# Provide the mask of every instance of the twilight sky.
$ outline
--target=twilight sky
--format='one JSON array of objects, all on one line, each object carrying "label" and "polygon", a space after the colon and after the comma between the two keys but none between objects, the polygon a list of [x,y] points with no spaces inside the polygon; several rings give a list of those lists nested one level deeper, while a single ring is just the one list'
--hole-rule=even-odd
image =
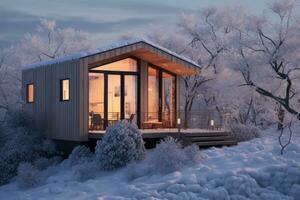
[{"label": "twilight sky", "polygon": [[93,37],[99,39],[99,44],[102,42],[109,42],[126,33],[131,32],[140,34],[145,33],[150,25],[159,25],[157,24],[167,25],[170,23],[175,23],[182,13],[187,13],[211,6],[231,6],[240,5],[247,9],[251,12],[256,13],[260,12],[266,8],[266,0],[171,0],[152,0],[148,1],[144,0],[25,0],[0,0],[0,47],[5,47],[15,43],[26,33],[31,32],[35,29],[40,19],[55,19],[58,27],[71,27],[91,33]]}]

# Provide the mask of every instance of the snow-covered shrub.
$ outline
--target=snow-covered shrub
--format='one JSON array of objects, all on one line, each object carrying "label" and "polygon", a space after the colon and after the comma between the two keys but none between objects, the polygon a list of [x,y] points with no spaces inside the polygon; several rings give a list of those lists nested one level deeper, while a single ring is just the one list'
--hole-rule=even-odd
[{"label": "snow-covered shrub", "polygon": [[27,188],[33,187],[39,185],[41,182],[42,184],[43,179],[41,175],[41,172],[32,165],[31,164],[26,162],[27,163],[21,163],[18,168],[17,173],[17,179],[22,187]]},{"label": "snow-covered shrub", "polygon": [[9,115],[7,115],[6,125],[9,127],[13,128],[17,128],[21,127],[26,128],[31,130],[36,129],[33,118],[27,113],[22,110],[18,110],[12,109],[14,110],[11,110]]},{"label": "snow-covered shrub", "polygon": [[182,147],[174,138],[170,137],[168,137],[159,143],[153,151],[149,156],[149,160],[148,161],[150,165],[152,165],[153,170],[155,170],[155,173],[169,173],[174,171],[179,170],[184,166],[187,159],[187,157],[184,152],[183,153]]},{"label": "snow-covered shrub", "polygon": [[48,158],[42,157],[38,159],[33,162],[33,166],[37,168],[39,170],[44,170],[51,166],[54,166],[58,164],[62,161],[62,158],[58,156],[56,156],[54,157]]},{"label": "snow-covered shrub", "polygon": [[238,124],[236,123],[231,125],[231,131],[233,135],[239,142],[251,140],[251,139],[260,137],[261,135],[261,131],[257,127],[250,125]]},{"label": "snow-covered shrub", "polygon": [[99,162],[102,169],[106,170],[110,170],[124,166],[128,163],[132,161],[138,160],[142,160],[145,156],[145,152],[144,143],[141,134],[135,125],[129,123],[125,121],[119,121],[115,125],[108,127],[102,139],[97,142],[96,151],[96,156]]},{"label": "snow-covered shrub", "polygon": [[127,177],[130,181],[140,177],[147,176],[154,174],[164,174],[173,172],[181,169],[185,166],[192,165],[200,161],[201,157],[198,146],[194,145],[188,146],[184,148],[172,137],[168,137],[160,142],[155,149],[151,150],[147,155],[146,159],[141,162],[132,163],[127,166]]},{"label": "snow-covered shrub", "polygon": [[88,148],[85,146],[80,145],[76,147],[72,150],[72,151],[68,158],[68,161],[71,166],[74,165],[80,164],[90,159],[93,155],[89,148]]},{"label": "snow-covered shrub", "polygon": [[5,130],[2,124],[0,124],[0,149],[3,145],[4,147],[4,145],[7,140],[7,135]]},{"label": "snow-covered shrub", "polygon": [[157,145],[155,149],[151,150],[147,156],[145,160],[139,163],[133,163],[127,167],[128,169],[128,179],[131,180],[144,176],[151,174],[164,174],[173,172],[181,169],[185,166],[192,165],[200,161],[201,158],[198,146],[194,145],[189,146],[184,148],[177,142],[177,140],[171,137],[167,137],[167,138],[163,140]]},{"label": "snow-covered shrub", "polygon": [[74,175],[73,175],[76,180],[80,181],[84,181],[86,180],[95,178],[95,177],[99,171],[99,163],[96,161],[83,161],[83,163],[76,165],[73,168]]},{"label": "snow-covered shrub", "polygon": [[202,157],[201,156],[200,152],[199,151],[199,147],[197,145],[193,144],[194,145],[190,145],[184,148],[183,151],[186,156],[187,162],[186,160],[186,164],[191,164],[191,165],[196,163],[200,161]]},{"label": "snow-covered shrub", "polygon": [[[51,157],[56,154],[56,150],[55,145],[52,141],[48,140],[41,135],[38,131],[30,128],[22,119],[26,118],[21,116],[19,121],[18,119],[14,125],[13,120],[10,122],[8,124],[4,129],[6,136],[4,143],[0,148],[0,185],[8,182],[13,176],[17,175],[17,168],[21,162],[32,162],[42,157]],[[18,116],[15,117],[18,118]]]}]

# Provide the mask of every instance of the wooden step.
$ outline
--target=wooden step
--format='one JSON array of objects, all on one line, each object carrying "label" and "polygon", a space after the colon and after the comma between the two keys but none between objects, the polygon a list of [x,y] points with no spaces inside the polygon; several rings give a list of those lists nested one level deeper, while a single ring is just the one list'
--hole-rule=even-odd
[{"label": "wooden step", "polygon": [[227,136],[232,135],[228,132],[208,132],[206,133],[181,133],[182,136],[187,137],[212,137],[216,136],[214,137],[223,136]]},{"label": "wooden step", "polygon": [[225,136],[214,136],[206,137],[208,136],[204,137],[191,137],[189,138],[191,142],[204,141],[223,141],[234,140],[234,137],[229,135]]},{"label": "wooden step", "polygon": [[237,145],[237,142],[234,140],[229,140],[227,141],[214,141],[200,142],[196,142],[192,143],[195,144],[199,146],[200,147],[218,146],[224,146]]}]

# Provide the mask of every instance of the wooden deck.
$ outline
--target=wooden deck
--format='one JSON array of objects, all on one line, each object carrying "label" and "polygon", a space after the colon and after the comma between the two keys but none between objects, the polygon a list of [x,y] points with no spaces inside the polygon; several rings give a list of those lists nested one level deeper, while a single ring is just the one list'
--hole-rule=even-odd
[{"label": "wooden deck", "polygon": [[[199,129],[181,129],[180,132],[176,129],[141,129],[142,136],[145,141],[150,139],[153,140],[159,140],[169,136],[179,139],[185,145],[196,144],[200,147],[221,146],[225,145],[228,146],[232,145],[236,145],[237,143],[236,139],[231,135],[230,131],[222,129],[217,130]],[[102,138],[106,131],[89,131],[89,139],[98,139]]]}]

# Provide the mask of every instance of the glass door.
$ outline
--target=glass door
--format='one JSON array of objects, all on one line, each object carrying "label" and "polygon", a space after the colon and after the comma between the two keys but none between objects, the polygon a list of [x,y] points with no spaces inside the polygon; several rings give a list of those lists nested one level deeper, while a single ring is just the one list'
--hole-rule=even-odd
[{"label": "glass door", "polygon": [[147,119],[149,122],[154,121],[160,121],[159,116],[160,103],[159,90],[159,70],[156,69],[151,67],[148,67],[148,106]]},{"label": "glass door", "polygon": [[162,75],[162,119],[165,127],[174,127],[175,123],[175,97],[175,76],[165,72],[163,72]]},{"label": "glass door", "polygon": [[124,87],[124,101],[122,102],[124,109],[124,118],[129,122],[137,124],[137,76],[133,75],[124,75],[124,83],[122,87]]},{"label": "glass door", "polygon": [[106,84],[107,90],[107,125],[115,124],[114,123],[121,119],[121,75],[109,74],[107,76],[107,86]]},{"label": "glass door", "polygon": [[148,98],[147,117],[145,121],[144,119],[142,124],[144,128],[151,128],[158,127],[167,128],[171,128],[175,127],[176,123],[176,75],[168,72],[162,69],[150,66],[148,66]]},{"label": "glass door", "polygon": [[104,123],[104,74],[102,73],[89,73],[89,129],[92,130],[104,130],[105,126]]}]

